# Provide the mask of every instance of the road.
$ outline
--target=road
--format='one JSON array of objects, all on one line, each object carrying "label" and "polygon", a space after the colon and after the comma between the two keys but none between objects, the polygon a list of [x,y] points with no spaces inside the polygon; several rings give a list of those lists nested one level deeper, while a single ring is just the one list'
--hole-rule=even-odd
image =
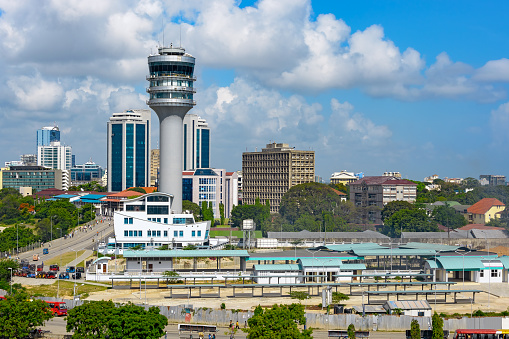
[{"label": "road", "polygon": [[[51,332],[44,336],[50,339],[52,334],[59,336],[72,334],[65,331],[66,322],[65,317],[60,317],[58,318],[54,318],[47,322],[45,326],[41,329]],[[370,332],[370,339],[405,339],[405,332]],[[177,324],[170,324],[165,329],[167,333],[166,339],[170,339],[179,338],[177,328]],[[219,328],[219,330],[216,334],[216,339],[227,339],[231,337],[225,333],[229,329],[225,328]],[[313,338],[318,339],[327,339],[327,331],[313,331]],[[240,331],[235,336],[236,339],[246,339],[246,334]],[[198,338],[195,333],[192,338]]]}]

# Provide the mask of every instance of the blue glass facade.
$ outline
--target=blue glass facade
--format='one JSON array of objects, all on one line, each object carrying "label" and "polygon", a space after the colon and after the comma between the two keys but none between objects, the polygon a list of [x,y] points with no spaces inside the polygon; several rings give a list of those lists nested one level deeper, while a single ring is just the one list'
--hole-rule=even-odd
[{"label": "blue glass facade", "polygon": [[111,178],[111,191],[122,191],[122,182],[123,174],[122,176],[123,160],[123,124],[112,124],[111,129],[112,129],[111,140],[111,151],[112,155],[111,160],[111,169],[108,174]]},{"label": "blue glass facade", "polygon": [[201,168],[210,168],[210,130],[206,129],[202,129],[201,132]]},{"label": "blue glass facade", "polygon": [[183,168],[185,171],[188,167],[187,166],[187,136],[188,132],[187,131],[188,127],[187,124],[184,124],[183,137],[184,142],[183,143],[184,150],[183,151]]},{"label": "blue glass facade", "polygon": [[125,147],[126,153],[125,162],[126,162],[125,166],[126,168],[125,173],[126,187],[133,187],[133,183],[134,165],[134,124],[126,124],[126,130]]},{"label": "blue glass facade", "polygon": [[193,186],[192,179],[193,178],[183,178],[182,192],[183,192],[182,200],[185,200],[192,201]]},{"label": "blue glass facade", "polygon": [[135,165],[136,172],[136,187],[143,187],[147,186],[145,181],[146,177],[146,173],[147,169],[145,165],[147,156],[146,151],[145,125],[141,124],[136,124],[136,167]]},{"label": "blue glass facade", "polygon": [[56,126],[54,129],[45,129],[37,130],[37,146],[49,146],[51,142],[60,141],[60,132]]}]

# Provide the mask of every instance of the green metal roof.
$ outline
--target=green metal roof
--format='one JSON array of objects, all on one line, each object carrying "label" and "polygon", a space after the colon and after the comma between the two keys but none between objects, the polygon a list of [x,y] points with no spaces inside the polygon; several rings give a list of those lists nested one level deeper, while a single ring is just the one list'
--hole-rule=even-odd
[{"label": "green metal roof", "polygon": [[276,264],[270,265],[272,264],[268,264],[266,265],[254,265],[254,270],[259,271],[299,271],[300,269],[299,265],[295,264]]},{"label": "green metal roof", "polygon": [[342,252],[360,249],[378,249],[387,248],[375,243],[355,243],[353,244],[345,244],[329,245],[325,246],[330,250],[335,251]]},{"label": "green metal roof", "polygon": [[486,269],[482,262],[480,257],[455,256],[449,256],[447,257],[437,257],[437,260],[441,267],[449,271],[463,271],[461,270],[470,271],[477,271]]},{"label": "green metal roof", "polygon": [[361,263],[356,263],[358,264],[342,264],[340,267],[341,270],[364,270],[366,269],[366,265]]},{"label": "green metal roof", "polygon": [[454,251],[461,247],[457,246],[453,246],[440,244],[425,243],[411,242],[404,245],[402,245],[398,248],[411,249],[431,249],[437,251]]},{"label": "green metal roof", "polygon": [[502,256],[497,259],[501,262],[502,262],[503,266],[505,269],[509,269],[509,256]]},{"label": "green metal roof", "polygon": [[124,250],[122,255],[126,258],[137,258],[144,257],[142,258],[153,257],[171,257],[175,258],[184,257],[191,257],[195,258],[208,257],[249,257],[249,253],[245,250],[147,250],[149,251],[141,250],[137,251],[131,250]]},{"label": "green metal roof", "polygon": [[369,256],[435,256],[436,251],[432,249],[415,249],[397,248],[389,249],[384,248],[376,250],[370,249],[366,249],[354,250],[354,253],[358,256],[366,257]]},{"label": "green metal roof", "polygon": [[426,260],[426,261],[432,270],[433,269],[437,269],[438,267],[438,265],[436,261],[434,260]]},{"label": "green metal roof", "polygon": [[340,267],[342,263],[342,261],[338,259],[332,258],[302,258],[298,260],[299,264],[302,267]]}]

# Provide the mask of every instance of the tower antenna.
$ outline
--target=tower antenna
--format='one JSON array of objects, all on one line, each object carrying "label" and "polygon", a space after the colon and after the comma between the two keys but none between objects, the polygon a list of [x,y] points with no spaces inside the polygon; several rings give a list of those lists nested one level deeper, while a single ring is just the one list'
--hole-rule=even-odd
[{"label": "tower antenna", "polygon": [[164,15],[162,18],[162,40],[163,44],[162,42],[162,47],[166,46],[165,45],[164,40],[165,37],[164,36]]},{"label": "tower antenna", "polygon": [[182,14],[180,17],[179,33],[179,47],[182,47],[181,40],[181,35],[182,29],[181,31],[182,25]]}]

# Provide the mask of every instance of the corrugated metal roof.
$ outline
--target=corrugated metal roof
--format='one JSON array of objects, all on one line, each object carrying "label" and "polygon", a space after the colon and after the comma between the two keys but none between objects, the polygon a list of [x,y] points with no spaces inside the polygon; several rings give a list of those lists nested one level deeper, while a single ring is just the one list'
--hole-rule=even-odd
[{"label": "corrugated metal roof", "polygon": [[265,265],[254,265],[254,270],[257,271],[299,271],[300,269],[299,265],[295,264],[276,264],[272,265],[269,264]]},{"label": "corrugated metal roof", "polygon": [[378,244],[369,242],[370,243],[363,243],[345,244],[329,245],[325,246],[330,250],[341,252],[354,250],[357,249],[375,249],[388,248],[382,246]]},{"label": "corrugated metal roof", "polygon": [[362,257],[371,256],[434,256],[437,251],[430,249],[414,249],[396,248],[390,249],[384,248],[373,250],[369,249],[363,250],[365,249],[354,250],[354,253],[358,256],[364,256]]},{"label": "corrugated metal roof", "polygon": [[498,258],[498,259],[503,265],[505,269],[509,269],[509,256],[502,256]]},{"label": "corrugated metal roof", "polygon": [[[369,230],[361,232],[327,232],[327,239],[374,239],[372,238],[381,239],[389,239],[389,237],[378,232]],[[322,232],[312,232],[305,230],[298,232],[268,232],[268,238],[279,239],[292,239],[323,240],[325,234]]]},{"label": "corrugated metal roof", "polygon": [[332,258],[330,259],[314,258],[300,258],[302,259],[298,259],[298,263],[303,267],[340,267],[342,262],[341,260]]},{"label": "corrugated metal roof", "polygon": [[364,270],[366,269],[366,265],[362,263],[358,263],[356,264],[344,264],[340,265],[340,269],[343,270]]},{"label": "corrugated metal roof", "polygon": [[451,232],[403,232],[403,239],[422,239],[431,238],[435,239],[462,238],[473,238],[469,235],[469,231],[455,230],[451,230]]},{"label": "corrugated metal roof", "polygon": [[438,265],[436,261],[434,260],[426,260],[426,261],[432,270],[433,269],[437,269],[438,267]]},{"label": "corrugated metal roof", "polygon": [[508,233],[506,230],[485,230],[473,229],[469,232],[476,238],[481,238],[479,239],[487,238],[491,239],[500,238],[508,238],[509,231]]},{"label": "corrugated metal roof", "polygon": [[446,257],[437,257],[437,260],[441,267],[449,271],[460,271],[464,270],[469,271],[478,271],[486,268],[482,262],[480,257],[456,256],[448,256]]},{"label": "corrugated metal roof", "polygon": [[132,250],[123,250],[123,256],[127,258],[152,257],[217,257],[249,257],[249,253],[245,250],[151,250],[147,251],[143,250],[136,251]]},{"label": "corrugated metal roof", "polygon": [[383,306],[387,306],[390,310],[398,309],[405,310],[431,310],[431,306],[429,305],[428,301],[424,300],[411,300],[409,301],[387,301],[385,305]]},{"label": "corrugated metal roof", "polygon": [[432,249],[436,251],[453,251],[457,250],[460,246],[454,246],[439,244],[427,243],[411,242],[404,245],[401,245],[400,248],[417,249]]}]

